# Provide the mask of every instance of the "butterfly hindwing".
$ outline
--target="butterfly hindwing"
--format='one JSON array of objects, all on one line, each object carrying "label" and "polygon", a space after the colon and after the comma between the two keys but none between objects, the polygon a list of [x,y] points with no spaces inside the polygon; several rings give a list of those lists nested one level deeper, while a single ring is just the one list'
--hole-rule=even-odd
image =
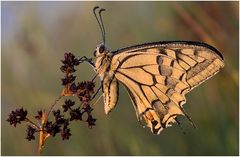
[{"label": "butterfly hindwing", "polygon": [[[160,73],[161,65],[157,61],[159,58],[158,54],[142,54],[138,56],[145,58],[149,58],[147,62],[138,63],[138,66],[129,67],[123,66],[126,64],[122,64],[123,68],[118,68],[115,77],[127,87],[132,94],[135,100],[134,102],[136,107],[137,113],[141,120],[142,116],[154,133],[159,133],[159,130],[167,126],[177,114],[183,114],[178,104],[182,101],[185,102],[185,98],[183,95],[179,94],[179,90],[183,90],[183,87],[188,89],[188,85],[177,79],[178,75],[173,73],[174,75],[170,73],[163,70]],[[178,82],[180,86],[175,91],[175,87]],[[171,67],[171,70],[181,70]],[[151,60],[153,61],[149,64],[147,63]],[[165,56],[161,56],[159,57],[166,58]],[[155,58],[154,62],[151,58]],[[132,58],[134,59],[134,55]],[[184,73],[182,70],[182,74]]]},{"label": "butterfly hindwing", "polygon": [[201,43],[173,42],[167,43],[154,43],[143,45],[135,46],[112,52],[111,65],[111,70],[113,71],[112,80],[116,79],[123,83],[128,90],[135,107],[139,119],[144,118],[147,124],[151,129],[153,133],[160,133],[161,130],[174,122],[177,115],[184,115],[182,106],[186,101],[185,94],[201,83],[215,74],[224,66],[223,60],[218,51],[208,45],[205,45]]}]

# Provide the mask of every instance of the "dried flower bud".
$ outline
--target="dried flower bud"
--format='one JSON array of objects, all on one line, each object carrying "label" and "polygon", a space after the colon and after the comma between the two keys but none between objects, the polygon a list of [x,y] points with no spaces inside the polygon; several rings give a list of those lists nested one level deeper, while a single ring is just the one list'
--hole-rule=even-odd
[{"label": "dried flower bud", "polygon": [[54,123],[47,121],[45,127],[46,132],[52,135],[53,136],[57,135],[55,134],[58,133],[62,130],[60,130],[60,125],[56,123]]},{"label": "dried flower bud", "polygon": [[64,108],[63,112],[69,111],[67,110],[70,109],[73,105],[74,107],[75,102],[70,100],[70,99],[66,100],[65,99],[65,103],[66,104],[62,105],[63,110]]},{"label": "dried flower bud", "polygon": [[75,83],[72,83],[70,86],[70,91],[74,93],[76,93],[78,88],[77,87]]},{"label": "dried flower bud", "polygon": [[83,108],[83,112],[85,112],[89,114],[93,111],[93,109],[89,104],[87,105]]},{"label": "dried flower bud", "polygon": [[64,60],[62,60],[62,62],[64,65],[60,68],[62,72],[67,73],[72,73],[76,71],[74,68],[74,66],[80,65],[78,64],[80,63],[78,59],[76,58],[75,57],[72,53],[65,53],[64,56]]},{"label": "dried flower bud", "polygon": [[74,65],[75,66],[79,65],[79,60],[76,58],[75,57],[72,53],[65,53],[64,56],[64,60],[62,60],[62,63],[71,66],[69,65]]},{"label": "dried flower bud", "polygon": [[80,110],[80,107],[76,108],[78,109],[74,109],[70,111],[70,121],[75,120],[82,120],[82,114]]},{"label": "dried flower bud", "polygon": [[64,77],[66,78],[61,79],[62,81],[62,85],[66,85],[73,82],[76,78],[76,76],[70,75],[68,76]]},{"label": "dried flower bud", "polygon": [[69,139],[69,137],[73,134],[70,133],[70,129],[68,128],[64,128],[61,132],[62,140]]},{"label": "dried flower bud", "polygon": [[35,136],[34,135],[36,131],[36,129],[29,125],[28,124],[27,133],[26,139],[30,141],[35,139]]},{"label": "dried flower bud", "polygon": [[85,82],[78,83],[77,89],[78,87],[77,95],[80,101],[84,103],[88,103],[91,99],[91,96],[94,91],[94,88],[95,86],[94,82],[90,81],[83,81]]},{"label": "dried flower bud", "polygon": [[18,109],[15,109],[17,110],[13,111],[9,114],[9,118],[6,120],[11,124],[9,125],[13,125],[15,128],[18,122],[19,124],[26,119],[27,113],[28,113],[27,110],[25,110],[22,108]]},{"label": "dried flower bud", "polygon": [[55,122],[58,124],[62,124],[66,121],[65,120],[64,116],[60,114],[60,110],[59,109],[56,111],[52,111],[55,118]]},{"label": "dried flower bud", "polygon": [[62,140],[69,139],[69,138],[72,134],[70,132],[70,128],[68,128],[69,122],[69,120],[66,120],[64,123],[64,124],[63,128],[61,132]]},{"label": "dried flower bud", "polygon": [[92,126],[95,126],[96,119],[91,116],[93,115],[89,115],[87,120],[89,128],[92,128]]}]

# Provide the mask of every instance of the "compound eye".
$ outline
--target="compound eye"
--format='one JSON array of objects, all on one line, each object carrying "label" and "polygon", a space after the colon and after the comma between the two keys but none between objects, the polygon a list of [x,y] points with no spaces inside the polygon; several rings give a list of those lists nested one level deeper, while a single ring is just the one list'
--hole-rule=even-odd
[{"label": "compound eye", "polygon": [[99,53],[103,53],[105,50],[105,46],[103,45],[102,44],[99,48]]}]

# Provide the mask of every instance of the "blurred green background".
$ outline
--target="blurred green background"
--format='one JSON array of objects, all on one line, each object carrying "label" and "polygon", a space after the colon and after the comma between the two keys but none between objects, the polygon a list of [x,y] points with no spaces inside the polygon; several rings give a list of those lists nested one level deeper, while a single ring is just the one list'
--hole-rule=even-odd
[{"label": "blurred green background", "polygon": [[[8,113],[13,109],[21,107],[28,108],[29,116],[34,116],[37,110],[47,108],[61,92],[62,88],[60,80],[63,76],[59,69],[64,52],[70,51],[79,56],[85,55],[91,57],[96,45],[102,42],[98,26],[92,12],[92,8],[97,5],[108,9],[103,13],[107,36],[107,46],[112,50],[122,47],[148,42],[170,40],[191,40],[207,42],[222,52],[225,58],[225,67],[220,73],[189,93],[186,97],[188,102],[183,106],[197,125],[197,129],[193,129],[186,119],[182,119],[183,123],[182,129],[176,125],[163,131],[159,136],[153,135],[148,128],[144,130],[137,121],[134,109],[124,87],[120,86],[120,99],[117,106],[107,117],[104,113],[102,99],[95,107],[94,114],[97,119],[97,124],[93,129],[89,129],[85,123],[73,122],[71,128],[73,136],[68,141],[62,141],[60,136],[49,138],[43,151],[43,155],[239,155],[239,107],[238,102],[239,75],[238,71],[239,53],[239,2],[234,2],[1,2],[2,37],[1,58],[1,74],[2,78],[1,87],[1,155],[37,155],[37,140],[29,142],[25,139],[25,125],[20,125],[15,128],[9,125],[6,121]],[[94,76],[94,72],[90,66],[85,64],[78,69],[79,80],[89,80]],[[63,101],[58,104],[61,105]]]}]

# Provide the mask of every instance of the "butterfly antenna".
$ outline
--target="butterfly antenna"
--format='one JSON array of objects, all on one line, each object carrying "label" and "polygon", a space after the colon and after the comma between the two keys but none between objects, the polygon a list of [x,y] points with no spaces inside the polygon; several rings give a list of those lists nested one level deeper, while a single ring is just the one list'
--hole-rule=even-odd
[{"label": "butterfly antenna", "polygon": [[99,11],[100,23],[101,21],[103,32],[103,43],[105,46],[105,42],[106,36],[105,29],[102,18],[101,13],[104,11],[106,11],[106,9],[101,8]]},{"label": "butterfly antenna", "polygon": [[[100,21],[96,13],[96,10],[99,9],[99,6],[95,6],[93,9],[93,12],[96,19],[100,28],[101,33],[102,33],[103,42],[105,45],[105,36],[104,38],[105,34],[104,36],[105,32],[104,34],[104,29],[102,25],[102,19],[100,16],[101,22]],[[100,15],[100,11],[103,9],[100,9],[99,12],[99,17]]]}]

